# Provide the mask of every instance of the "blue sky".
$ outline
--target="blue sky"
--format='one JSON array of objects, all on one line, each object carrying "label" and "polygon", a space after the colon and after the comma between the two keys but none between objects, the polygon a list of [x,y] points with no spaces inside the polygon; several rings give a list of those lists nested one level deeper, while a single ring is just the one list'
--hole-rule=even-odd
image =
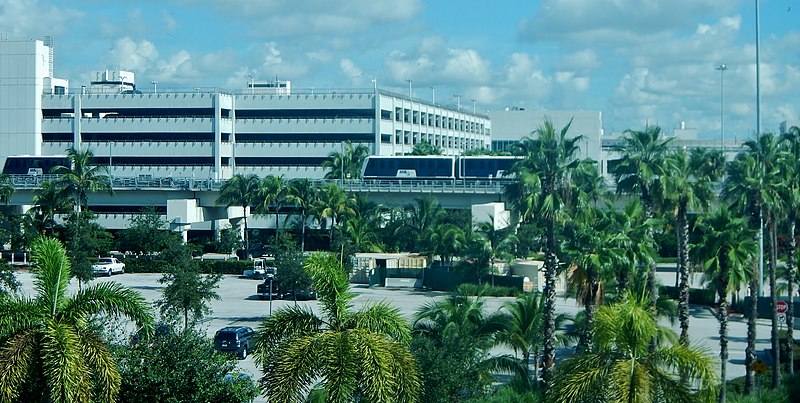
[{"label": "blue sky", "polygon": [[[0,32],[12,39],[55,37],[56,76],[70,79],[74,88],[89,81],[91,72],[113,66],[135,72],[140,88],[157,79],[159,88],[196,87],[244,88],[251,74],[262,80],[274,79],[291,80],[294,88],[369,88],[374,77],[381,88],[407,93],[410,78],[415,97],[430,99],[435,89],[437,103],[455,104],[454,94],[460,94],[462,105],[470,105],[474,98],[478,111],[516,107],[551,110],[590,109],[602,111],[606,133],[658,124],[670,133],[683,120],[688,128],[697,128],[701,139],[720,137],[720,72],[713,67],[725,63],[725,138],[746,138],[755,131],[755,1],[749,0],[529,0],[482,1],[420,0],[388,1],[364,0],[313,0],[121,1],[75,0],[68,1],[0,0]],[[781,121],[799,122],[800,112],[800,0],[761,0],[761,60],[762,130],[776,131]]]}]

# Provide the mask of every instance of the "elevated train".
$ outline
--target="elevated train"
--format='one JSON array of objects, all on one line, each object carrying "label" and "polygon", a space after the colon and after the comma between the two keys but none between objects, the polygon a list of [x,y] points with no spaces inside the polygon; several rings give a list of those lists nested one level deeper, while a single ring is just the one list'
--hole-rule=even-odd
[{"label": "elevated train", "polygon": [[433,156],[370,156],[366,158],[362,171],[362,180],[505,180],[510,179],[511,166],[522,157],[510,156],[447,156],[435,155]]}]

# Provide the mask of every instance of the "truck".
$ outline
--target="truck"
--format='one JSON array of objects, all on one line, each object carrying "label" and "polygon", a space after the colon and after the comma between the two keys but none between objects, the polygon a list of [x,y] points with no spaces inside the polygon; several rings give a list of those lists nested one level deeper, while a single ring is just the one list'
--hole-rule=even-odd
[{"label": "truck", "polygon": [[248,269],[243,271],[243,277],[254,279],[259,279],[259,280],[267,278],[267,274],[270,273],[274,275],[276,271],[276,268],[268,265],[267,262],[267,258],[263,257],[258,258],[253,258],[253,269]]},{"label": "truck", "polygon": [[259,298],[263,300],[268,299],[279,299],[280,295],[277,282],[275,281],[275,277],[277,269],[274,267],[267,267],[265,270],[265,277],[264,282],[258,284],[257,291]]},{"label": "truck", "polygon": [[92,265],[93,273],[96,275],[110,276],[114,274],[123,274],[125,270],[125,264],[120,261],[116,258],[112,257],[102,257],[104,258],[99,258],[97,262]]}]

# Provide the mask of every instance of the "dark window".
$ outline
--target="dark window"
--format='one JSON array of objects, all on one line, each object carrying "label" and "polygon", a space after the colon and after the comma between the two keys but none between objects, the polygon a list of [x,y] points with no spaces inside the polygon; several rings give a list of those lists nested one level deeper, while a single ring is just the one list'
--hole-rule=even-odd
[{"label": "dark window", "polygon": [[381,134],[381,143],[387,144],[391,144],[392,140],[391,135],[389,134]]},{"label": "dark window", "polygon": [[11,156],[7,157],[2,173],[12,175],[25,175],[29,174],[29,168],[40,169],[42,174],[49,174],[54,166],[65,166],[68,164],[68,160],[64,157],[33,157],[35,156],[25,157]]},{"label": "dark window", "polygon": [[237,143],[274,143],[297,142],[315,143],[340,142],[349,140],[353,142],[374,142],[374,134],[370,133],[236,133],[236,139]]},{"label": "dark window", "polygon": [[269,119],[275,119],[279,118],[294,119],[306,118],[313,119],[338,119],[361,118],[374,118],[374,109],[272,109],[244,110],[236,109],[236,115],[237,119],[252,119],[256,118]]},{"label": "dark window", "polygon": [[[158,157],[148,156],[144,157],[122,156],[112,156],[111,163],[115,166],[119,165],[142,166],[214,166],[214,157]],[[109,157],[96,156],[93,161],[104,166],[109,164]]]},{"label": "dark window", "polygon": [[236,157],[235,161],[237,166],[320,166],[328,157]]},{"label": "dark window", "polygon": [[[171,107],[169,108],[142,108],[92,109],[90,108],[82,109],[82,114],[91,113],[93,117],[99,117],[101,113],[106,114],[112,114],[105,117],[107,119],[113,118],[150,117],[191,117],[214,118],[214,108],[177,108]],[[72,110],[67,111],[72,113]]]},{"label": "dark window", "polygon": [[392,112],[387,110],[381,110],[381,119],[386,120],[391,120],[392,118]]},{"label": "dark window", "polygon": [[162,214],[166,213],[167,209],[166,205],[160,206],[136,206],[132,205],[122,206],[118,205],[112,206],[105,206],[93,205],[89,207],[93,212],[97,213],[106,214],[125,214],[123,213],[132,214],[143,213],[147,209],[153,210],[157,213]]}]

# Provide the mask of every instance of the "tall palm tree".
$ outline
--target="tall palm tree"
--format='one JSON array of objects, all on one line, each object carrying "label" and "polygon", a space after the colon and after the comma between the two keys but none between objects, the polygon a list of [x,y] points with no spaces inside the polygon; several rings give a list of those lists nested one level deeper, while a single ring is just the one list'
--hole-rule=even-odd
[{"label": "tall palm tree", "polygon": [[314,214],[322,225],[326,220],[330,220],[329,235],[331,242],[333,241],[333,231],[334,227],[342,222],[345,217],[351,216],[356,213],[354,209],[355,199],[353,196],[342,189],[336,183],[327,183],[318,189],[317,203],[314,208]]},{"label": "tall palm tree", "polygon": [[481,222],[475,227],[475,231],[483,236],[487,244],[490,254],[490,264],[493,272],[496,272],[496,260],[511,258],[514,256],[515,248],[519,241],[514,232],[515,228],[509,226],[505,228],[499,229],[495,228],[494,222]]},{"label": "tall palm tree", "polygon": [[305,252],[305,244],[306,224],[313,211],[313,207],[317,200],[317,187],[315,183],[308,179],[296,179],[289,182],[289,199],[294,206],[299,210],[299,218],[301,229],[301,252]]},{"label": "tall palm tree", "polygon": [[381,252],[381,247],[378,240],[378,237],[375,231],[375,227],[371,221],[366,217],[360,216],[356,216],[348,219],[344,225],[344,231],[350,239],[357,252]]},{"label": "tall palm tree", "polygon": [[688,217],[690,209],[694,210],[705,209],[715,195],[711,185],[721,177],[723,165],[723,157],[721,152],[711,153],[704,149],[694,149],[689,153],[682,149],[675,149],[666,156],[666,171],[662,182],[665,198],[674,204],[674,214],[677,231],[677,239],[679,278],[679,292],[678,307],[680,326],[680,341],[686,345],[689,341],[689,257],[690,253],[689,238],[689,224]]},{"label": "tall palm tree", "polygon": [[430,231],[427,244],[429,249],[430,257],[439,256],[443,268],[445,262],[452,262],[452,258],[458,255],[465,248],[466,240],[464,232],[454,224],[444,223],[437,223]]},{"label": "tall palm tree", "polygon": [[37,294],[33,299],[18,295],[0,299],[0,402],[29,401],[70,402],[115,401],[119,392],[121,380],[110,350],[101,336],[89,321],[94,315],[107,315],[131,319],[148,332],[152,332],[152,317],[147,303],[139,293],[126,288],[115,282],[105,282],[85,287],[72,296],[66,296],[70,273],[70,265],[63,246],[58,240],[39,237],[32,246],[32,259],[34,265],[34,290]]},{"label": "tall palm tree", "polygon": [[93,164],[94,153],[89,149],[83,150],[77,149],[73,147],[67,150],[66,155],[70,166],[57,166],[52,169],[52,173],[61,175],[57,182],[63,193],[74,200],[76,210],[79,214],[82,209],[86,207],[88,203],[88,193],[93,192],[107,191],[112,192],[111,184],[108,179],[108,171],[107,166]]},{"label": "tall palm tree", "polygon": [[352,301],[355,296],[349,290],[349,281],[336,254],[317,254],[304,261],[304,268],[311,274],[320,300],[322,316],[318,316],[310,308],[300,305],[290,305],[264,320],[258,331],[258,340],[255,352],[255,362],[262,370],[261,387],[270,402],[299,402],[315,383],[320,383],[328,395],[328,402],[353,402],[362,397],[368,401],[418,401],[421,393],[421,380],[414,360],[408,349],[411,333],[408,325],[397,309],[384,302],[369,305],[355,312]]},{"label": "tall palm tree", "polygon": [[[638,196],[643,206],[647,218],[655,218],[655,211],[659,204],[661,193],[661,181],[665,174],[665,162],[669,144],[673,138],[664,138],[659,126],[648,126],[642,131],[627,130],[622,139],[622,143],[614,148],[622,157],[611,171],[617,182],[617,194],[632,194]],[[647,273],[647,285],[649,297],[649,304],[652,315],[656,315],[656,303],[658,299],[658,291],[655,274],[656,268],[655,261],[652,261]]]},{"label": "tall palm tree", "polygon": [[787,235],[788,244],[787,248],[785,281],[788,287],[788,309],[786,314],[788,351],[789,373],[794,375],[794,352],[792,347],[794,340],[793,334],[794,318],[794,290],[797,260],[796,225],[800,208],[800,128],[794,126],[781,137],[787,151],[782,154],[782,177],[786,185],[781,193],[786,207]]},{"label": "tall palm tree", "polygon": [[616,304],[602,306],[598,310],[595,325],[594,348],[592,352],[571,356],[558,365],[554,384],[547,392],[547,402],[608,402],[699,401],[703,395],[707,401],[717,384],[717,379],[714,369],[715,360],[702,349],[681,344],[671,345],[659,343],[654,350],[650,346],[651,340],[658,339],[659,327],[650,311],[649,304],[634,297],[629,297]]},{"label": "tall palm tree", "polygon": [[370,152],[369,147],[363,144],[353,145],[349,140],[342,143],[342,150],[331,152],[326,160],[322,162],[322,167],[328,169],[325,175],[325,179],[338,179],[351,178],[355,179],[361,177],[361,169],[364,161]]},{"label": "tall palm tree", "polygon": [[562,247],[565,257],[565,263],[569,266],[568,284],[576,290],[578,301],[584,305],[585,324],[576,352],[581,353],[590,351],[592,344],[595,314],[598,306],[604,301],[604,279],[613,277],[613,267],[626,264],[624,247],[626,243],[625,235],[618,232],[613,218],[608,218],[606,212],[595,209],[593,217],[583,220],[576,220],[566,226]]},{"label": "tall palm tree", "polygon": [[719,298],[719,310],[718,314],[720,342],[720,368],[721,384],[719,402],[726,403],[726,366],[728,358],[728,305],[727,296],[738,272],[745,271],[752,266],[751,262],[755,259],[757,252],[757,244],[753,241],[754,233],[749,227],[746,219],[731,216],[729,209],[723,207],[706,216],[701,216],[697,224],[698,231],[701,235],[701,240],[697,246],[695,256],[702,262],[706,279],[711,283]]},{"label": "tall palm tree", "polygon": [[[729,201],[744,215],[749,215],[751,228],[759,229],[763,227],[767,230],[759,235],[768,240],[768,267],[771,297],[773,306],[777,304],[776,268],[777,264],[777,221],[782,208],[780,195],[784,187],[781,177],[779,143],[777,137],[771,134],[760,134],[755,139],[744,142],[745,150],[739,154],[729,166],[729,171],[722,192],[723,198]],[[750,336],[750,322],[748,322],[748,352],[745,366],[750,368],[755,358],[755,322]],[[777,311],[773,310],[771,339],[773,348],[776,352],[779,347]],[[777,388],[780,383],[780,365],[776,362],[772,369],[772,387]],[[746,379],[746,391],[752,391],[754,380],[749,369]],[[756,295],[760,275],[754,275],[755,284],[751,284],[751,297]],[[754,301],[751,310],[756,309]]]},{"label": "tall palm tree", "polygon": [[280,222],[279,217],[280,209],[286,204],[289,194],[289,187],[282,176],[269,175],[262,179],[257,193],[257,197],[255,201],[257,213],[267,215],[270,211],[274,211],[276,228],[275,240],[277,244],[280,228]]},{"label": "tall palm tree", "polygon": [[[505,325],[498,337],[501,344],[511,347],[517,353],[522,355],[522,361],[525,369],[526,381],[530,387],[534,387],[538,382],[539,374],[539,367],[543,345],[542,335],[544,324],[544,310],[545,302],[543,294],[536,292],[523,294],[513,301],[507,302],[503,305],[505,318],[502,320]],[[563,313],[556,316],[557,328],[561,328],[571,318]],[[558,338],[560,344],[566,344],[567,340],[563,335]]]},{"label": "tall palm tree", "polygon": [[615,211],[609,206],[608,218],[614,220],[614,226],[620,236],[617,241],[625,256],[624,260],[615,265],[615,274],[617,286],[617,294],[618,300],[625,296],[628,291],[631,282],[640,268],[650,268],[654,263],[657,252],[652,228],[658,225],[658,220],[646,217],[645,209],[639,201],[634,200],[627,203],[621,211]]},{"label": "tall palm tree", "polygon": [[542,221],[545,229],[545,313],[543,366],[543,378],[545,386],[552,384],[552,371],[555,361],[555,297],[555,285],[558,266],[558,252],[557,229],[565,219],[569,199],[567,195],[572,186],[571,174],[582,163],[576,156],[579,149],[578,144],[584,137],[567,137],[571,121],[559,131],[547,118],[534,133],[538,138],[524,138],[519,145],[524,159],[514,164],[512,168],[516,182],[504,190],[511,205],[523,217],[533,216]]},{"label": "tall palm tree", "polygon": [[413,240],[413,251],[424,251],[428,249],[425,243],[430,238],[431,232],[436,224],[443,218],[446,213],[439,203],[437,199],[429,195],[425,195],[414,199],[414,203],[409,204],[404,207],[405,219],[403,225],[397,228],[395,235],[401,237],[405,237]]},{"label": "tall palm tree", "polygon": [[234,206],[242,207],[243,213],[244,235],[245,249],[249,255],[250,251],[248,227],[248,210],[254,203],[258,194],[260,184],[260,180],[257,175],[253,174],[246,175],[240,174],[236,174],[226,181],[221,188],[217,203],[225,204],[227,207]]}]

